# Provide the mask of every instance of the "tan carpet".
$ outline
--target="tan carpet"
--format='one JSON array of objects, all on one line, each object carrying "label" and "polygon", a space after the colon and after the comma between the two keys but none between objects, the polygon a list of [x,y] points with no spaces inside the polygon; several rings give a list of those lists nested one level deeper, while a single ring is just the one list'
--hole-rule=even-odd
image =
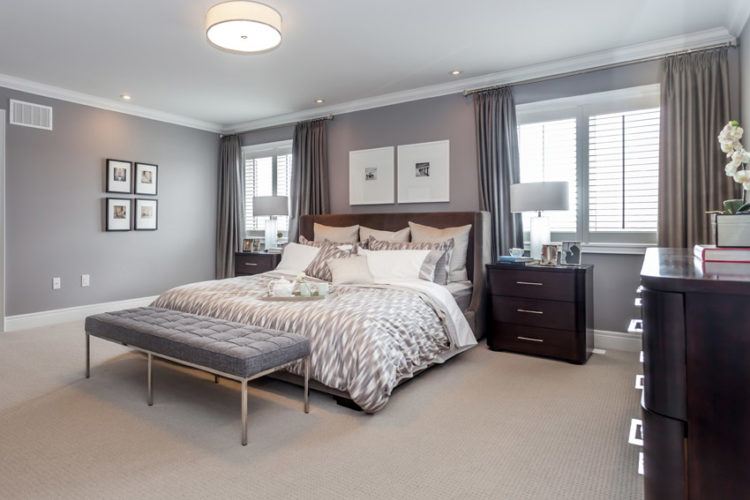
[{"label": "tan carpet", "polygon": [[314,392],[309,416],[301,411],[301,389],[276,381],[259,381],[250,390],[249,446],[239,446],[239,385],[227,381],[216,387],[207,375],[161,363],[155,366],[155,406],[145,405],[145,358],[105,341],[92,339],[93,377],[83,379],[83,326],[78,323],[0,335],[0,497],[5,499],[52,498],[498,498],[507,499],[642,499],[642,485],[636,470],[638,449],[626,443],[630,419],[638,414],[638,394],[632,386],[637,367],[637,354],[610,352],[593,356],[585,367],[507,353],[494,353],[481,346],[397,390],[386,410],[372,417],[336,406],[330,397]]}]

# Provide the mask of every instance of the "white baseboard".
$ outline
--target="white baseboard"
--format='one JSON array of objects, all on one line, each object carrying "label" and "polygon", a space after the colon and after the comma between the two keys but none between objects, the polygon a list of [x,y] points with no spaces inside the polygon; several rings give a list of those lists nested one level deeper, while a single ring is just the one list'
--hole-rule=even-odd
[{"label": "white baseboard", "polygon": [[146,306],[155,300],[156,296],[138,298],[86,305],[11,316],[5,317],[5,331],[16,331],[52,325],[62,323],[82,320],[89,315],[123,309]]},{"label": "white baseboard", "polygon": [[617,350],[631,352],[638,352],[642,350],[641,341],[641,336],[639,335],[620,332],[601,330],[594,330],[594,339],[595,348]]}]

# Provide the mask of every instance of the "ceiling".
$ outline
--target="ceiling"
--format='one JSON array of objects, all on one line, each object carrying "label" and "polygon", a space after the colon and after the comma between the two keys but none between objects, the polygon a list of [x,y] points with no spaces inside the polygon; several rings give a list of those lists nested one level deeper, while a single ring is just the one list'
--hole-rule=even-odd
[{"label": "ceiling", "polygon": [[[258,55],[238,55],[219,51],[206,42],[203,24],[205,13],[215,0],[28,0],[0,2],[0,73],[101,98],[117,100],[124,92],[133,96],[127,105],[148,108],[227,128],[239,123],[316,108],[315,98],[325,98],[322,108],[350,101],[512,69],[723,26],[736,36],[750,13],[747,0],[377,0],[264,0],[283,14],[283,41],[277,49]],[[454,68],[463,71],[458,78],[449,74]]]}]

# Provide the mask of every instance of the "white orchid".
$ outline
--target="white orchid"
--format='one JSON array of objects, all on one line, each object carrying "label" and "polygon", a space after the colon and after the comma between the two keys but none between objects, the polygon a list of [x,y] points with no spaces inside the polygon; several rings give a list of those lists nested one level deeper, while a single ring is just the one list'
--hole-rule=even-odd
[{"label": "white orchid", "polygon": [[742,170],[736,172],[733,177],[736,182],[742,184],[744,189],[750,191],[750,171],[746,170]]},{"label": "white orchid", "polygon": [[739,165],[734,162],[729,162],[731,163],[726,164],[725,169],[726,176],[731,177],[732,177],[737,173],[739,166]]},{"label": "white orchid", "polygon": [[738,122],[733,120],[728,123],[719,134],[718,139],[722,150],[730,160],[725,166],[725,175],[733,178],[735,182],[741,184],[746,191],[750,191],[750,171],[745,168],[745,164],[750,164],[750,152],[746,151],[741,142],[740,142],[745,132]]}]

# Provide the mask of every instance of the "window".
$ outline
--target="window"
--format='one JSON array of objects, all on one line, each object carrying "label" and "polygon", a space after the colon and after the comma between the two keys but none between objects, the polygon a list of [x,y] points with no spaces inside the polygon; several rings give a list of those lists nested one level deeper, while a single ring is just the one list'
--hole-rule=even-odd
[{"label": "window", "polygon": [[[280,142],[247,147],[243,148],[243,159],[245,167],[245,230],[248,235],[260,235],[265,229],[265,223],[270,217],[253,216],[253,196],[289,196],[290,180],[292,164],[291,141]],[[288,216],[279,216],[277,220],[277,229],[285,234],[288,230]]]},{"label": "window", "polygon": [[[574,240],[586,243],[650,244],[656,241],[658,198],[659,130],[659,86],[655,85],[517,106],[521,182],[568,181],[570,186],[570,209],[566,211],[550,211],[545,214],[550,220],[554,241]],[[530,214],[523,214],[524,231],[528,232]]]}]

